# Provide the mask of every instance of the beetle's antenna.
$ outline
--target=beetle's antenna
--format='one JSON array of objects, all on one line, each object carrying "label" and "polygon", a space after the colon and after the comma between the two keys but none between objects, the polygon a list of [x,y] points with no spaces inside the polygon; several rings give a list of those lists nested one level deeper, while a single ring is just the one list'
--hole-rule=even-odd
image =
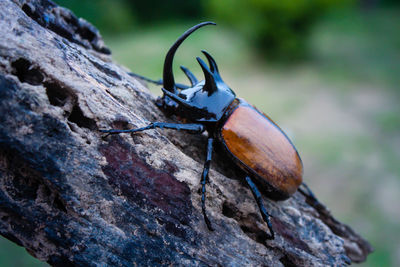
[{"label": "beetle's antenna", "polygon": [[163,77],[163,87],[167,90],[172,93],[177,93],[177,89],[176,88],[174,79],[172,65],[173,67],[173,59],[176,51],[182,42],[193,32],[201,27],[208,25],[217,25],[213,22],[204,22],[199,24],[198,24],[189,29],[180,36],[176,42],[172,45],[167,54],[165,58],[164,64]]},{"label": "beetle's antenna", "polygon": [[205,79],[205,83],[203,87],[203,91],[207,91],[209,95],[210,95],[217,91],[218,89],[214,75],[206,64],[201,58],[198,57],[196,58],[200,65],[204,73]]}]

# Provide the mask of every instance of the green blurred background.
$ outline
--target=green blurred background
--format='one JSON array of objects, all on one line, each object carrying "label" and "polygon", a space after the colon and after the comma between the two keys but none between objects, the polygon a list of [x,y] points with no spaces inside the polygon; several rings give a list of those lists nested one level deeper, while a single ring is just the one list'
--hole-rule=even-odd
[{"label": "green blurred background", "polygon": [[[158,0],[148,1],[126,0],[60,0],[55,2],[72,9],[77,16],[85,18],[99,28],[112,51],[114,60],[135,72],[155,79],[160,78],[165,53],[177,37],[189,27],[201,21],[210,20],[217,22],[218,27],[207,27],[197,32],[187,40],[177,54],[175,72],[178,81],[188,83],[178,69],[180,63],[190,68],[199,77],[203,77],[195,58],[204,48],[215,57],[224,80],[236,93],[268,114],[285,130],[295,143],[302,157],[305,168],[305,180],[338,219],[346,223],[371,242],[375,250],[361,266],[400,266],[400,74],[400,6],[397,1],[361,0],[218,0]],[[46,265],[31,257],[21,248],[1,237],[0,242],[0,266],[42,266]],[[160,87],[150,86],[153,93],[160,94]]]}]

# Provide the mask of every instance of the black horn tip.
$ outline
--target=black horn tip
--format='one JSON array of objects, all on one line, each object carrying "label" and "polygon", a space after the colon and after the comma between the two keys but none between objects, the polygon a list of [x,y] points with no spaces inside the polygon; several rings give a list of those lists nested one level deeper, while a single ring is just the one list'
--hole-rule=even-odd
[{"label": "black horn tip", "polygon": [[207,58],[207,59],[212,56],[205,50],[201,50],[201,51]]},{"label": "black horn tip", "polygon": [[196,25],[192,27],[183,33],[176,41],[171,47],[167,53],[167,54],[164,61],[163,76],[163,85],[165,89],[171,92],[176,93],[177,91],[174,78],[173,75],[173,71],[172,67],[173,63],[173,59],[176,51],[183,41],[190,35],[195,31],[200,28],[207,25],[216,25],[216,23],[209,21],[205,22],[203,22]]},{"label": "black horn tip", "polygon": [[206,72],[210,74],[211,74],[211,72],[209,68],[205,62],[199,57],[196,57],[196,59],[202,68],[204,72]]},{"label": "black horn tip", "polygon": [[213,74],[207,65],[201,58],[197,57],[196,58],[200,65],[204,73],[205,79],[205,83],[203,89],[203,91],[207,91],[209,94],[209,95],[217,91],[218,89],[216,83],[215,78]]},{"label": "black horn tip", "polygon": [[181,65],[180,67],[181,69],[185,74],[191,83],[191,86],[193,86],[198,83],[198,81],[196,77],[189,69],[184,66]]},{"label": "black horn tip", "polygon": [[218,25],[214,22],[210,21],[205,21],[207,22],[203,22],[198,25],[202,24],[213,25]]},{"label": "black horn tip", "polygon": [[219,70],[218,72],[218,67],[214,59],[207,51],[203,50],[200,51],[206,56],[206,57],[209,63],[210,68],[212,72],[218,74]]}]

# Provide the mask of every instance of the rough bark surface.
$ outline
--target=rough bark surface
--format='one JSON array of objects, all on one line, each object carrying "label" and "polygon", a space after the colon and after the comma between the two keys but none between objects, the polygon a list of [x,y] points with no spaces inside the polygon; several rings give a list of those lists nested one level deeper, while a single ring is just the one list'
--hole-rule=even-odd
[{"label": "rough bark surface", "polygon": [[154,96],[125,69],[113,63],[98,31],[86,21],[77,18],[69,11],[47,0],[1,0],[0,6],[0,234],[24,247],[34,256],[55,266],[77,265],[88,266],[173,265],[214,265],[233,266],[256,265],[279,266],[342,266],[350,263],[363,261],[371,250],[370,245],[347,226],[335,220],[324,206],[316,205],[299,193],[287,201],[275,202],[264,199],[267,208],[273,216],[272,221],[276,234],[275,240],[266,241],[264,233],[267,229],[261,218],[251,193],[232,166],[217,155],[212,166],[207,194],[207,208],[215,230],[211,233],[206,227],[200,209],[199,181],[205,154],[205,137],[167,131],[153,130],[139,134],[114,136],[103,138],[98,129],[116,127],[141,127],[152,121],[169,121],[154,105]]}]

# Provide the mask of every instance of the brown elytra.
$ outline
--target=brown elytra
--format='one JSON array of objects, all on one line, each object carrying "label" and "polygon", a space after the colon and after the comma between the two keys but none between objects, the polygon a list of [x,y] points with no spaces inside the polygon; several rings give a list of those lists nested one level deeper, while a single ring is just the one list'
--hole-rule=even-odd
[{"label": "brown elytra", "polygon": [[219,138],[227,151],[240,167],[247,172],[253,175],[258,184],[262,186],[270,198],[282,200],[290,197],[295,192],[302,182],[303,167],[302,162],[296,149],[283,131],[268,117],[260,112],[251,105],[241,99],[234,102],[229,115],[220,132]]}]

